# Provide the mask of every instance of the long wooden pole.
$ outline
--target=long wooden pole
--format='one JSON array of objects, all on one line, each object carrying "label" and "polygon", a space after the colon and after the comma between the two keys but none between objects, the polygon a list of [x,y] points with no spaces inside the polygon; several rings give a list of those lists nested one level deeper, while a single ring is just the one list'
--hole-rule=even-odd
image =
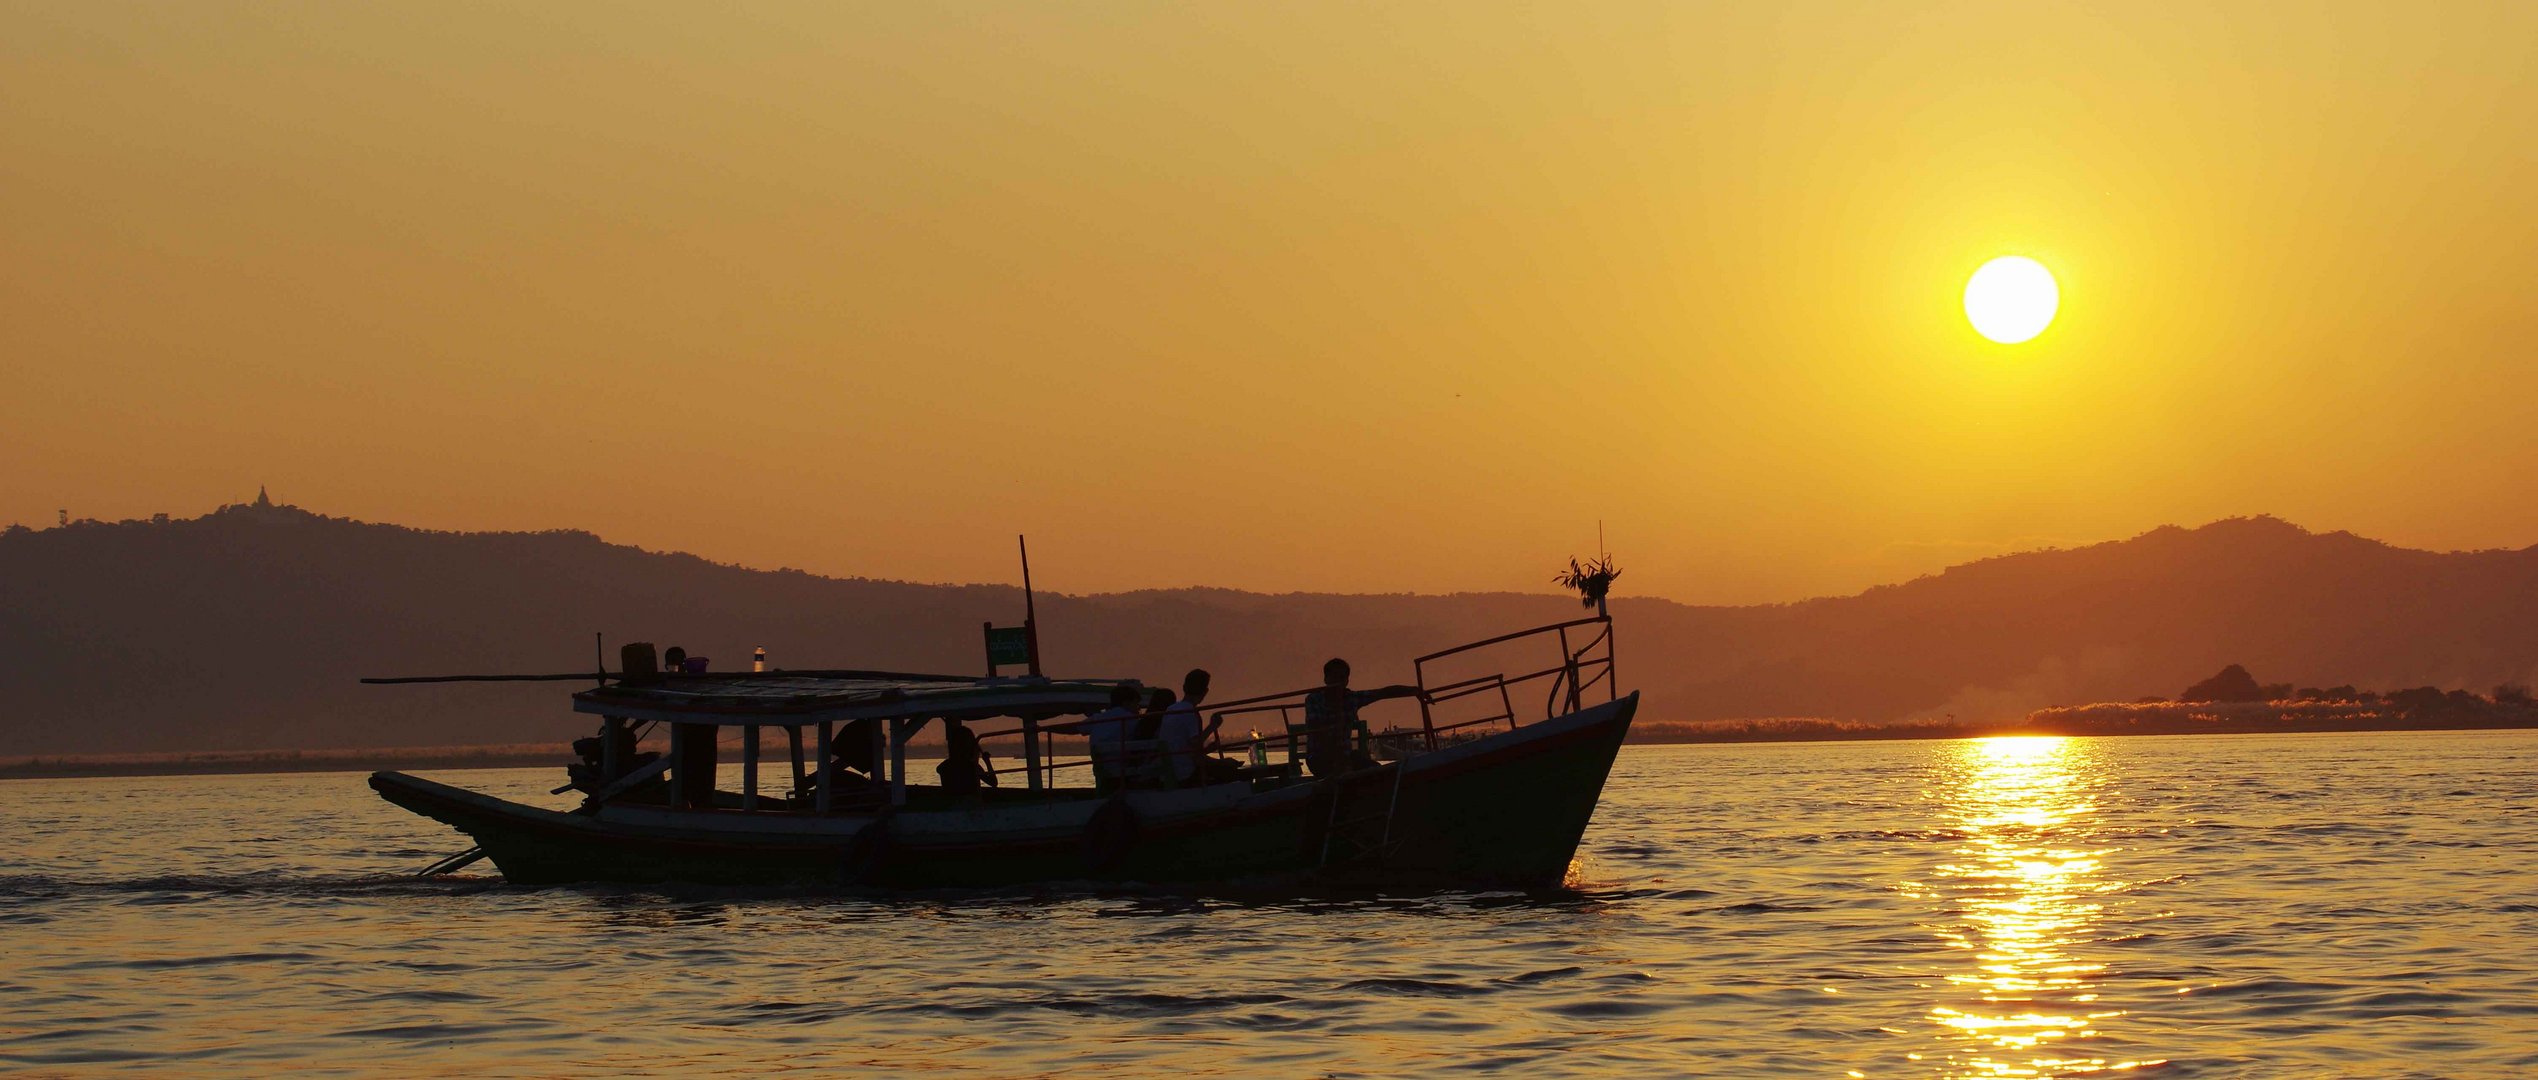
[{"label": "long wooden pole", "polygon": [[588,680],[594,676],[590,671],[565,674],[448,675],[442,676],[390,677],[370,677],[359,680],[365,684],[399,684],[467,682],[537,682],[579,680]]},{"label": "long wooden pole", "polygon": [[1027,551],[1027,536],[1018,534],[1017,538],[1026,598],[1026,618],[1024,624],[1026,635],[1028,670],[1032,676],[1041,676],[1042,672],[1039,644],[1036,628],[1036,610]]},{"label": "long wooden pole", "polygon": [[[471,682],[534,682],[580,680],[593,678],[592,672],[549,674],[475,674],[361,678],[360,683],[378,685]],[[939,682],[972,683],[977,676],[852,669],[789,670],[780,673],[785,678],[804,678],[865,679],[883,681]],[[681,680],[705,680],[763,678],[767,675],[745,672],[712,672],[680,675]]]},{"label": "long wooden pole", "polygon": [[669,771],[674,761],[672,757],[664,756],[650,764],[623,777],[592,795],[586,802],[586,806],[594,807],[620,794]]}]

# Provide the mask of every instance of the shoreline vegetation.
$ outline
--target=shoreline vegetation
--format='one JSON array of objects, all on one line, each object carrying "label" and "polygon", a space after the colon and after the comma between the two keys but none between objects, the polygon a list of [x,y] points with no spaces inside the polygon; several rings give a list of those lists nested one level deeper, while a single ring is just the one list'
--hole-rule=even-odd
[{"label": "shoreline vegetation", "polygon": [[2171,705],[2098,704],[2041,709],[2022,719],[1986,722],[1944,720],[1882,724],[1812,718],[1647,722],[1633,727],[1631,744],[1862,741],[2039,736],[2112,737],[2143,735],[2209,735],[2464,731],[2538,728],[2538,710],[2527,709],[2474,713],[2409,714],[2356,703],[2233,703],[2228,705],[2183,707]]},{"label": "shoreline vegetation", "polygon": [[[1699,721],[1645,721],[1635,726],[1628,741],[1633,744],[1674,744],[1931,740],[2046,735],[2087,737],[2508,730],[2538,728],[2538,706],[2522,688],[2506,686],[2491,696],[2424,688],[2382,695],[2359,692],[2348,698],[2297,698],[2284,700],[2102,703],[2040,709],[2018,719],[1973,722],[1950,718],[1883,724],[1822,718],[1786,717]],[[574,758],[569,743],[464,746],[60,755],[0,759],[0,780],[364,771],[560,767]],[[740,761],[736,747],[722,757],[727,765]],[[779,755],[768,762],[778,770],[788,767]]]},{"label": "shoreline vegetation", "polygon": [[2246,669],[2234,663],[2182,692],[2176,700],[2145,698],[2130,702],[2047,707],[2013,720],[1961,721],[1952,716],[1884,724],[1808,717],[1646,722],[1633,727],[1631,742],[1652,743],[1765,742],[1975,738],[2020,735],[2084,736],[2443,731],[2538,728],[2538,703],[2528,686],[2506,682],[2485,695],[2426,686],[2381,693],[2347,685],[2324,689],[2258,683]]}]

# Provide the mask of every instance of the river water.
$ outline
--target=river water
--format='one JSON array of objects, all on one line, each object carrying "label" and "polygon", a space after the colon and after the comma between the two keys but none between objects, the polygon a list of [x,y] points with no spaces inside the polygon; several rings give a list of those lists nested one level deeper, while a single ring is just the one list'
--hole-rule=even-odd
[{"label": "river water", "polygon": [[[646,1075],[836,1071],[871,1075],[1658,1076],[2513,1076],[2538,1072],[2538,733],[2457,733],[1627,748],[1573,874],[1574,891],[1550,895],[1220,897],[1052,892],[879,897],[688,890],[512,889],[487,876],[420,884],[398,876],[464,844],[453,833],[376,801],[355,774],[5,782],[0,799],[0,1071],[34,1076],[132,1070],[171,1075]],[[499,770],[442,777],[533,801],[559,778],[548,771]]]}]

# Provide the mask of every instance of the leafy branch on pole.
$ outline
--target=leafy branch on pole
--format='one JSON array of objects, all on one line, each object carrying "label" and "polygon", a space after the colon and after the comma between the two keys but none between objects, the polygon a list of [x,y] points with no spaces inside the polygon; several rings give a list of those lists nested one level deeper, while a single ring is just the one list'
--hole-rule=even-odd
[{"label": "leafy branch on pole", "polygon": [[1569,561],[1567,569],[1554,577],[1553,582],[1579,593],[1583,607],[1600,610],[1613,582],[1622,574],[1608,554],[1593,560],[1582,560],[1572,557]]}]

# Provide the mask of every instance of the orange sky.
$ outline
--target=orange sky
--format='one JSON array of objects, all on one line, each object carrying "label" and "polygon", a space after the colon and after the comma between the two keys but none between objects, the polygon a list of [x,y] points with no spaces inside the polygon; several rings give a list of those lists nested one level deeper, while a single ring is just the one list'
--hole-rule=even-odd
[{"label": "orange sky", "polygon": [[[321,512],[455,529],[585,527],[612,539],[754,565],[927,580],[1009,580],[1012,533],[1031,532],[1041,585],[1070,592],[1203,583],[1272,590],[1535,589],[1605,521],[1634,591],[1698,601],[1776,600],[1859,588],[2000,550],[2257,512],[2437,549],[2538,543],[2538,370],[2531,349],[2538,226],[2538,5],[2065,5],[1522,5],[760,4],[741,16],[693,5],[111,4],[0,5],[0,522],[196,513],[269,485]],[[2061,277],[2063,317],[2035,342],[1998,347],[1972,334],[1956,304],[1966,274],[2005,252],[2038,257]]]}]

